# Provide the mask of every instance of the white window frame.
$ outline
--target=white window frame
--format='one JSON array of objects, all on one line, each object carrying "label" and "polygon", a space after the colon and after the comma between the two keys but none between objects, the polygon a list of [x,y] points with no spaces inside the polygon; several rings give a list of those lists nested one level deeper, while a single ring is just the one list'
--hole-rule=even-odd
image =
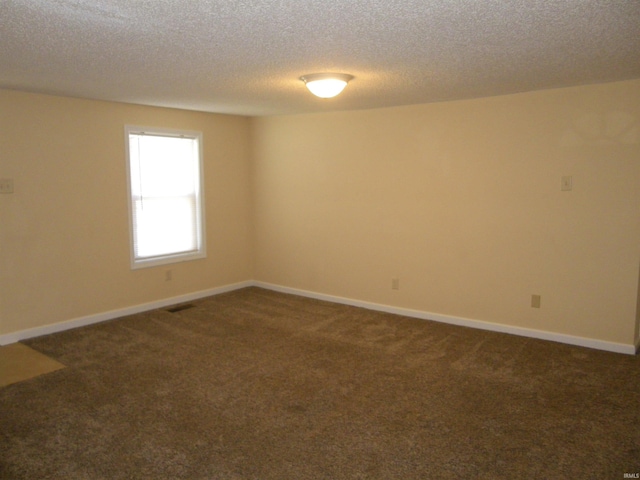
[{"label": "white window frame", "polygon": [[[206,238],[204,188],[203,148],[202,133],[197,131],[180,130],[174,129],[125,125],[125,150],[127,177],[127,186],[129,213],[130,247],[130,263],[132,269],[136,269],[206,258]],[[198,176],[196,188],[196,221],[197,249],[192,251],[171,253],[147,257],[137,257],[135,249],[135,225],[134,210],[135,201],[133,197],[131,156],[130,151],[130,134],[156,135],[154,136],[190,138],[197,141],[198,149],[198,167],[197,172]]]}]

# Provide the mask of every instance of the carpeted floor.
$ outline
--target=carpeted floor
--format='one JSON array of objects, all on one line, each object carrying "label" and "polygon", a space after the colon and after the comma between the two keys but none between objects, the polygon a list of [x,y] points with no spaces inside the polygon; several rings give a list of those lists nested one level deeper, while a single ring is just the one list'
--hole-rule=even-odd
[{"label": "carpeted floor", "polygon": [[640,358],[406,318],[251,288],[193,302],[193,307],[173,313],[158,310],[23,342],[68,367],[0,389],[0,479],[297,479],[623,479],[625,473],[640,473]]}]

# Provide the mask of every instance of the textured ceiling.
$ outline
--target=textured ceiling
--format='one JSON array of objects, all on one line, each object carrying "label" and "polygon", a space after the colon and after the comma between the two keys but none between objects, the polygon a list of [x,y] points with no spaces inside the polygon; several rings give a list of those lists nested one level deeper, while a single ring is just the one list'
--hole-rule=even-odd
[{"label": "textured ceiling", "polygon": [[[245,115],[264,115],[369,108],[488,96],[557,87],[640,78],[640,0],[155,0],[0,0],[0,87],[72,96]],[[333,99],[315,99],[299,79],[300,75],[326,71],[344,72],[355,76],[343,94]]]}]

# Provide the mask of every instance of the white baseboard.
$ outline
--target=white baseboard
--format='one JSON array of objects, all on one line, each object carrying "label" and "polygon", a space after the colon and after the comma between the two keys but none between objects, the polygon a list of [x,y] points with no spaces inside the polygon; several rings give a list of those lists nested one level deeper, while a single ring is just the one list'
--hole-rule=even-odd
[{"label": "white baseboard", "polygon": [[124,308],[73,319],[43,326],[20,331],[3,335],[0,335],[0,345],[6,345],[27,339],[89,325],[125,316],[181,303],[187,302],[206,297],[220,294],[254,285],[253,281],[247,281],[223,286],[168,298]]},{"label": "white baseboard", "polygon": [[495,323],[391,306],[292,288],[260,281],[246,281],[232,284],[119,309],[7,334],[0,336],[0,346],[18,342],[27,339],[89,325],[121,317],[224,293],[253,286],[275,291],[378,311],[461,326],[551,341],[612,352],[634,355],[640,350],[640,340],[635,344],[624,344],[600,340]]},{"label": "white baseboard", "polygon": [[564,334],[507,325],[422,311],[396,307],[324,294],[256,281],[252,285],[275,291],[343,304],[425,320],[430,320],[450,324],[503,333],[551,341],[617,353],[634,355],[639,349],[640,345],[624,344]]}]

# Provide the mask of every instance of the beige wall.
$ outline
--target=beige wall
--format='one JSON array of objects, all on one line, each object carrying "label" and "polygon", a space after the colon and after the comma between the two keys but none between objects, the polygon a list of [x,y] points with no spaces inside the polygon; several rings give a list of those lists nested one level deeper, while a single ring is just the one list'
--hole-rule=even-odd
[{"label": "beige wall", "polygon": [[[640,252],[640,80],[554,90],[474,100],[364,111],[261,118],[252,119],[253,176],[256,279],[288,287],[376,303],[630,345],[637,336],[636,317]],[[573,175],[573,191],[560,190],[561,176]],[[542,295],[542,309],[530,308],[531,294]],[[400,278],[400,290],[391,290],[391,278]]]},{"label": "beige wall", "polygon": [[[23,330],[252,279],[249,174],[249,120],[245,118],[40,95],[0,90],[0,177],[14,179],[15,194],[0,195],[0,334]],[[124,137],[124,124],[196,130],[203,131],[208,255],[206,259],[132,271],[130,265]],[[173,280],[165,281],[165,270],[172,270]]]},{"label": "beige wall", "polygon": [[[640,320],[640,80],[466,101],[365,111],[246,119],[238,117],[66,98],[0,90],[0,177],[14,179],[16,193],[0,196],[0,335],[252,279],[356,300],[627,344],[638,340]],[[127,124],[190,129],[204,132],[208,259],[134,271],[130,269],[123,126]],[[560,192],[560,177],[572,174],[575,188],[570,192]],[[530,308],[531,293],[542,295],[542,309]],[[400,290],[391,290],[391,278],[400,278]],[[165,281],[165,270],[172,270],[173,280]]]}]

